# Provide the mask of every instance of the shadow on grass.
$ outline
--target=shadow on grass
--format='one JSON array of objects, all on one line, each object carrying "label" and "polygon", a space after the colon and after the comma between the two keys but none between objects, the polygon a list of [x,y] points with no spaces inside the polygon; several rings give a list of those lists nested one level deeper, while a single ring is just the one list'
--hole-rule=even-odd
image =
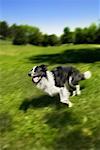
[{"label": "shadow on grass", "polygon": [[58,136],[55,140],[54,145],[54,149],[56,150],[60,150],[64,149],[62,150],[68,150],[66,149],[71,150],[86,150],[93,149],[94,147],[93,142],[93,138],[94,137],[83,134],[81,129],[75,129],[71,131],[69,131],[69,132],[65,130],[66,131],[62,130],[60,131]]},{"label": "shadow on grass", "polygon": [[0,113],[0,131],[1,133],[12,130],[12,119],[11,115],[7,112],[4,112]]},{"label": "shadow on grass", "polygon": [[[93,134],[89,134],[89,132],[84,132],[84,129],[87,130],[88,130],[88,128],[84,128],[84,127],[83,125],[82,127],[78,127],[68,131],[63,129],[61,129],[59,130],[59,134],[60,135],[56,136],[54,144],[54,149],[57,150],[68,150],[66,149],[71,150],[91,150],[89,149],[93,150],[91,149],[95,150],[99,150],[100,148],[100,134],[99,130],[100,131],[98,127],[97,128],[96,130],[99,134],[94,135],[94,132]],[[93,132],[92,130],[91,132]]]},{"label": "shadow on grass", "polygon": [[[57,108],[62,107],[62,105],[59,100],[59,96],[58,95],[53,97],[51,97],[47,95],[43,95],[43,96],[35,98],[31,97],[25,99],[20,106],[20,108],[18,109],[22,110],[27,111],[27,109],[32,108],[40,108],[50,106],[59,107]],[[64,105],[65,107],[67,106],[65,105]]]},{"label": "shadow on grass", "polygon": [[44,118],[45,124],[47,124],[52,128],[56,130],[57,129],[58,131],[53,141],[55,141],[52,144],[54,150],[88,150],[90,149],[99,150],[100,146],[100,126],[98,127],[96,127],[96,132],[94,135],[94,129],[89,129],[89,126],[86,126],[80,119],[80,114],[75,113],[72,109],[63,109],[63,108],[59,110],[55,110],[46,114]]},{"label": "shadow on grass", "polygon": [[90,48],[92,49],[88,48],[90,49],[75,49],[65,50],[65,51],[61,53],[51,54],[47,54],[32,56],[28,58],[29,60],[29,62],[34,63],[45,63],[54,64],[59,63],[57,64],[73,63],[93,63],[97,61],[100,61],[100,48]]},{"label": "shadow on grass", "polygon": [[62,109],[55,109],[55,110],[51,112],[46,114],[44,118],[45,125],[46,124],[47,124],[51,127],[57,129],[58,128],[59,129],[63,129],[64,127],[69,125],[73,126],[77,124],[80,124],[80,122],[78,118],[79,117],[76,117],[75,113],[74,115],[71,108],[66,108],[68,107],[64,108],[66,107],[62,107]]},{"label": "shadow on grass", "polygon": [[[85,128],[83,123],[82,125],[82,120],[80,120],[80,115],[82,114],[76,114],[78,113],[72,110],[75,108],[67,108],[66,105],[62,105],[59,101],[59,96],[51,97],[47,95],[45,95],[40,97],[34,98],[33,97],[27,98],[25,99],[20,106],[20,110],[27,111],[27,109],[32,108],[36,108],[36,109],[40,108],[44,108],[49,106],[54,108],[53,110],[48,112],[48,109],[47,111],[42,119],[43,119],[43,123],[47,124],[50,128],[48,129],[52,129],[56,132],[54,132],[53,142],[51,139],[51,145],[54,150],[79,150],[98,149],[100,145],[100,141],[99,134],[95,133],[95,135],[91,134],[91,133],[88,129],[87,130],[85,125]],[[52,137],[53,136],[49,137],[52,138]]]}]

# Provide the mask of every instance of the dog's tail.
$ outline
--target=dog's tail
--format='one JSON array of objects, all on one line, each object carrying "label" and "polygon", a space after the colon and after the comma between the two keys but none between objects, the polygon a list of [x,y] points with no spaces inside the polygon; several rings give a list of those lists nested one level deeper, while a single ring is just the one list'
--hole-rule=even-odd
[{"label": "dog's tail", "polygon": [[83,80],[91,78],[92,74],[91,71],[87,71],[83,73]]}]

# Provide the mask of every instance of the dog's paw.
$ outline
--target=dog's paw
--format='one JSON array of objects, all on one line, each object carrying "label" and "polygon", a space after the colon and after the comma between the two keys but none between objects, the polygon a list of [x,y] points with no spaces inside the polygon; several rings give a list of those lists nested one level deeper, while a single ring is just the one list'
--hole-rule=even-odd
[{"label": "dog's paw", "polygon": [[73,104],[69,101],[68,102],[66,101],[61,101],[61,103],[62,103],[68,106],[68,107],[72,107]]},{"label": "dog's paw", "polygon": [[77,91],[77,95],[81,95],[81,91]]},{"label": "dog's paw", "polygon": [[73,91],[72,96],[72,97],[77,95],[76,91]]},{"label": "dog's paw", "polygon": [[70,102],[66,104],[69,106],[67,107],[71,108],[73,105],[74,104]]}]

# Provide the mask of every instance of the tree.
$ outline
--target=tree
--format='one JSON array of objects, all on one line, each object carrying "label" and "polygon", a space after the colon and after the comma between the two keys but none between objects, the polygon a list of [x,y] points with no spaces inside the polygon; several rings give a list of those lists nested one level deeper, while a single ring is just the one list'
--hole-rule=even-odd
[{"label": "tree", "polygon": [[23,29],[27,36],[28,36],[37,32],[39,32],[39,28],[27,25],[21,25],[19,26]]},{"label": "tree", "polygon": [[96,34],[95,43],[100,44],[100,26],[98,26],[95,34]]},{"label": "tree", "polygon": [[70,32],[70,28],[69,27],[65,27],[63,32],[64,32],[62,36],[61,37],[61,42],[62,44],[71,43],[73,42],[72,36],[72,32]]},{"label": "tree", "polygon": [[15,24],[14,24],[10,26],[9,29],[9,38],[14,39],[15,35],[17,34],[18,26]]},{"label": "tree", "polygon": [[42,33],[39,31],[34,32],[33,34],[29,35],[29,43],[33,45],[39,45],[37,46],[42,45],[43,37]]},{"label": "tree", "polygon": [[86,39],[87,37],[87,43],[91,44],[95,43],[96,38],[97,34],[96,36],[97,27],[96,24],[92,23],[94,24],[92,24],[88,27],[87,34]]},{"label": "tree", "polygon": [[53,46],[55,46],[59,44],[59,40],[57,36],[54,34],[50,34],[52,35],[48,35],[48,45]]},{"label": "tree", "polygon": [[10,38],[11,41],[12,39],[13,44],[25,44],[29,43],[35,45],[39,45],[46,46],[50,45],[53,46],[63,44],[69,43],[82,44],[87,43],[91,44],[96,43],[100,44],[100,24],[96,25],[95,23],[91,24],[89,27],[81,28],[77,28],[73,31],[75,32],[71,32],[69,27],[65,27],[62,34],[59,39],[55,34],[48,35],[46,34],[43,35],[40,31],[39,28],[27,25],[18,25],[14,24],[10,26],[8,25],[6,21],[1,21],[0,24],[0,38],[3,39]]},{"label": "tree", "polygon": [[88,43],[88,28],[86,26],[84,29],[83,27],[81,34],[82,34],[81,38],[81,42],[84,44]]},{"label": "tree", "polygon": [[49,36],[46,34],[43,35],[42,46],[48,46],[49,44]]},{"label": "tree", "polygon": [[16,45],[23,45],[27,44],[27,37],[24,31],[21,27],[17,27],[17,30],[15,36],[13,40],[13,44]]},{"label": "tree", "polygon": [[4,38],[2,39],[6,39],[8,35],[8,25],[6,21],[2,21],[1,23],[0,21],[0,36],[1,36]]},{"label": "tree", "polygon": [[81,28],[76,28],[74,32],[74,44],[80,44],[85,43],[83,41],[84,37],[83,32]]},{"label": "tree", "polygon": [[97,32],[97,28],[96,24],[91,24],[87,29],[86,27],[82,29],[83,28],[76,28],[74,32],[74,43],[76,44],[80,44],[87,43],[91,44],[95,43],[97,35],[96,30]]}]

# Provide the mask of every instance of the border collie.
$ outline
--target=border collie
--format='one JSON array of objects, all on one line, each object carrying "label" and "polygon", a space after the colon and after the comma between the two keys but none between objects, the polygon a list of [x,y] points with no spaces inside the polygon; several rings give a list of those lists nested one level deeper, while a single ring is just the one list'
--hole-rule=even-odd
[{"label": "border collie", "polygon": [[32,79],[33,83],[36,84],[37,87],[41,89],[45,92],[49,94],[51,96],[56,95],[54,94],[59,94],[60,98],[60,102],[67,104],[68,107],[71,107],[72,105],[73,104],[69,101],[70,91],[73,93],[73,96],[82,94],[81,93],[80,88],[79,81],[83,80],[88,79],[91,77],[91,72],[89,71],[84,72],[86,73],[80,73],[80,71],[75,68],[71,66],[63,67],[65,66],[59,66],[54,69],[50,71],[47,70],[47,66],[45,65],[39,65],[41,66],[36,66],[32,68],[32,69],[28,74]]}]

